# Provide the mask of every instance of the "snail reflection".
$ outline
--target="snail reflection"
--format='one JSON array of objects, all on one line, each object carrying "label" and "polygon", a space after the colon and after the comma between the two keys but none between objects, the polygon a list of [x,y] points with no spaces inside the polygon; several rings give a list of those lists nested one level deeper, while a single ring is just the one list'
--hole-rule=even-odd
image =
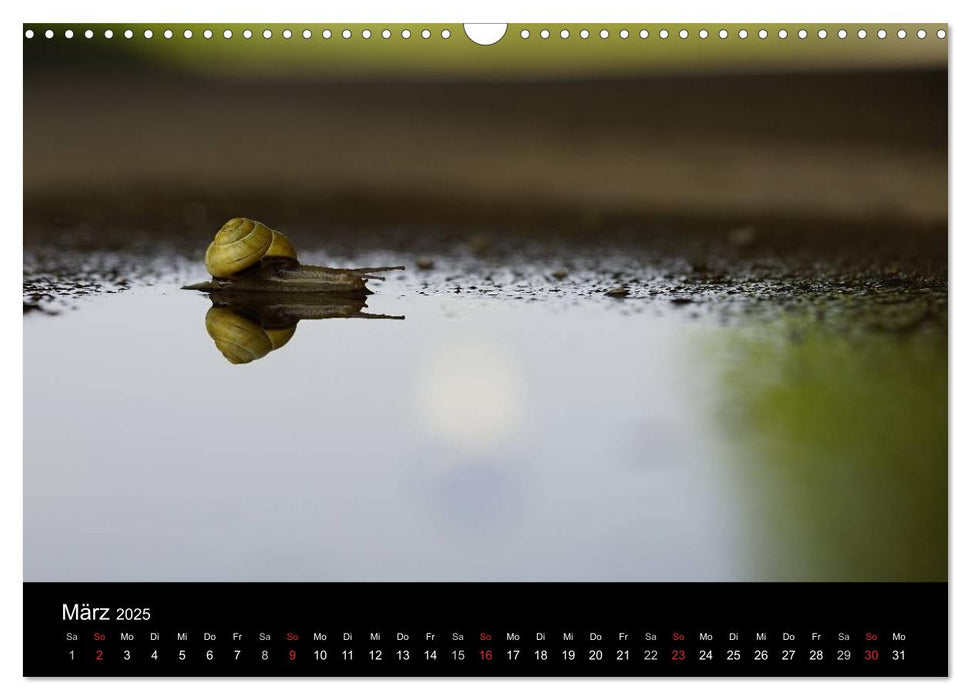
[{"label": "snail reflection", "polygon": [[299,321],[340,318],[353,318],[403,320],[404,316],[372,314],[363,311],[366,307],[365,299],[315,295],[288,294],[280,295],[228,294],[224,292],[213,292],[209,294],[213,305],[208,311],[205,318],[206,330],[220,352],[231,364],[245,364],[262,358],[287,344],[294,335]]},{"label": "snail reflection", "polygon": [[224,357],[233,364],[245,364],[262,358],[287,344],[293,336],[300,320],[339,318],[401,319],[405,317],[364,313],[366,295],[373,293],[365,286],[369,279],[384,279],[375,273],[405,269],[401,266],[366,268],[332,268],[299,264],[294,246],[282,233],[251,219],[239,217],[230,220],[220,228],[205,252],[205,267],[212,276],[211,281],[188,285],[184,289],[208,292],[213,305],[206,314],[206,330]]}]

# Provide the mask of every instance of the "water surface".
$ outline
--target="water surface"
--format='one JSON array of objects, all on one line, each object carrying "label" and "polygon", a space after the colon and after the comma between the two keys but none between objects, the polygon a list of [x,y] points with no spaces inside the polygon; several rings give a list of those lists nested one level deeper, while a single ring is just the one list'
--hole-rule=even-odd
[{"label": "water surface", "polygon": [[[505,581],[940,580],[946,579],[946,278],[894,272],[731,263],[723,266],[633,256],[623,249],[597,258],[522,254],[507,260],[443,254],[377,284],[363,311],[405,319],[332,318],[300,321],[287,344],[247,364],[230,365],[206,332],[207,296],[178,288],[206,277],[195,256],[169,251],[134,257],[90,250],[68,258],[38,247],[25,262],[25,364],[25,580]],[[399,263],[398,252],[377,250],[355,256],[360,265]],[[308,261],[344,263],[317,252]],[[620,284],[627,298],[605,296]]]}]

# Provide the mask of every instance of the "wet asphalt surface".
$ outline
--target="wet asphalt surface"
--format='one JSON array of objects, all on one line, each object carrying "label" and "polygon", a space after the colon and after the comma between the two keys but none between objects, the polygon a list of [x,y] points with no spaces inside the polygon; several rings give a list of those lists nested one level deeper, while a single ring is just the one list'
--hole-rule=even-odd
[{"label": "wet asphalt surface", "polygon": [[[744,224],[699,233],[672,230],[595,232],[590,235],[527,232],[377,229],[343,231],[329,237],[328,247],[299,245],[311,236],[294,235],[302,263],[339,266],[406,265],[406,271],[390,273],[397,294],[461,296],[466,298],[543,305],[558,311],[576,304],[598,304],[606,314],[671,314],[726,323],[786,316],[805,318],[841,329],[898,333],[947,331],[947,265],[939,237],[892,237],[890,245],[880,243],[879,233],[846,237],[835,234],[782,233]],[[158,238],[144,233],[100,242],[89,232],[67,228],[26,239],[24,254],[24,314],[67,314],[91,298],[155,287],[169,289],[207,279],[201,261],[206,241],[186,235]],[[382,282],[372,282],[372,290],[381,293]]]}]

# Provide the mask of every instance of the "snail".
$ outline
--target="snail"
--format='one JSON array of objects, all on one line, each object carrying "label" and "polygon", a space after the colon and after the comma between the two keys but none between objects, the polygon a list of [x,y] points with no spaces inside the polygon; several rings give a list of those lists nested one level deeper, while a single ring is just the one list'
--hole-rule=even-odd
[{"label": "snail", "polygon": [[214,292],[209,295],[213,305],[207,312],[205,320],[206,331],[225,358],[232,364],[246,364],[262,358],[287,344],[295,333],[299,320],[341,318],[358,318],[403,320],[404,316],[392,316],[364,313],[365,300],[329,295],[289,293],[276,294],[261,292]]},{"label": "snail", "polygon": [[294,247],[283,234],[257,221],[242,217],[231,219],[219,229],[205,253],[205,265],[213,280],[187,286],[182,289],[210,292],[222,291],[317,293],[340,294],[350,296],[362,296],[372,293],[365,285],[368,279],[384,279],[374,273],[405,269],[401,266],[344,269],[304,265],[299,263]]}]

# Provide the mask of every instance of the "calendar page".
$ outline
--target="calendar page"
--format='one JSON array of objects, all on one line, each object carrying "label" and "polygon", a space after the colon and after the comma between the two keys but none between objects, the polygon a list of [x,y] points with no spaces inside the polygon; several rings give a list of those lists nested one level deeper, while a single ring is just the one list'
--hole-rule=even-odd
[{"label": "calendar page", "polygon": [[946,24],[327,24],[27,24],[23,25],[24,676],[944,676],[948,675],[948,28]]}]

